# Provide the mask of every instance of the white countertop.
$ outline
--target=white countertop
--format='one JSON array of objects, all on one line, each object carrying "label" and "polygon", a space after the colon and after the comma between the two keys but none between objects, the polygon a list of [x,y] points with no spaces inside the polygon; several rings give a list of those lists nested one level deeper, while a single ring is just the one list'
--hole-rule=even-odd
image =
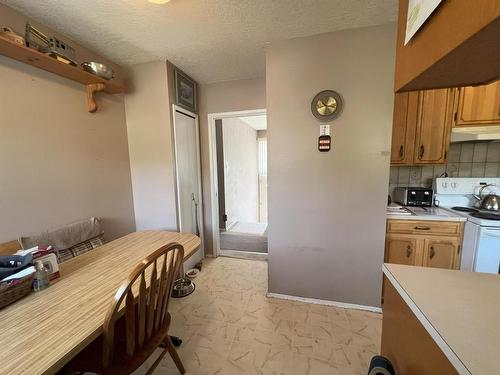
[{"label": "white countertop", "polygon": [[387,209],[387,219],[410,220],[423,220],[446,221],[459,221],[464,222],[467,220],[465,216],[462,216],[444,208],[434,207],[404,207],[395,203],[391,203]]},{"label": "white countertop", "polygon": [[392,264],[384,264],[383,269],[384,273],[420,322],[456,369],[459,374],[488,375],[500,373],[500,357],[498,349],[500,345],[500,279],[498,275]]}]

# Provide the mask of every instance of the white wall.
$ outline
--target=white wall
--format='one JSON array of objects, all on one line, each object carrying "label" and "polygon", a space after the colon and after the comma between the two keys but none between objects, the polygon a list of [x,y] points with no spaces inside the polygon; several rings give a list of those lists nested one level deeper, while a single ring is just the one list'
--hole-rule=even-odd
[{"label": "white wall", "polygon": [[[88,113],[84,87],[80,84],[0,55],[0,242],[14,240],[23,235],[34,234],[92,216],[103,217],[107,239],[114,239],[135,230],[123,95],[98,94],[99,110],[93,114]],[[13,27],[17,32],[23,34],[27,18],[9,8],[0,5],[0,25]],[[103,61],[100,57],[71,42],[80,57]],[[53,31],[45,28],[44,31],[52,35]]]},{"label": "white wall", "polygon": [[165,61],[134,65],[130,71],[133,91],[125,97],[128,138],[136,223],[138,230],[153,229],[160,229],[177,230],[174,161],[172,129],[167,80],[167,66]]},{"label": "white wall", "polygon": [[[267,52],[267,82],[269,222],[269,292],[380,307],[385,230],[385,220],[392,120],[396,25],[390,25],[350,30],[290,40],[272,45]],[[310,103],[315,94],[326,89],[336,90],[344,97],[345,105],[342,115],[333,122],[333,148],[328,154],[317,151],[319,124],[310,111]]]},{"label": "white wall", "polygon": [[258,222],[258,154],[257,131],[238,118],[222,119],[223,137],[225,196],[225,209],[228,219],[228,224],[238,221],[243,222]]}]

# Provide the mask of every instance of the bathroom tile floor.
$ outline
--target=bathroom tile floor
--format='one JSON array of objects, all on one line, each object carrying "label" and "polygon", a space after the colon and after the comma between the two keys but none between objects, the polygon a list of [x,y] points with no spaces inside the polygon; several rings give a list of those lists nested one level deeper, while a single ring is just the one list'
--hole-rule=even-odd
[{"label": "bathroom tile floor", "polygon": [[[205,260],[203,270],[195,280],[197,288],[192,295],[181,299],[171,299],[170,308],[172,323],[170,334],[181,337],[184,341],[178,352],[186,368],[187,374],[232,375],[244,374],[329,375],[367,375],[370,358],[379,353],[382,321],[382,314],[271,298],[267,298],[267,262],[220,257]],[[154,373],[160,375],[178,374],[170,357],[166,355]],[[156,358],[155,353],[136,374],[143,374],[145,370]]]}]

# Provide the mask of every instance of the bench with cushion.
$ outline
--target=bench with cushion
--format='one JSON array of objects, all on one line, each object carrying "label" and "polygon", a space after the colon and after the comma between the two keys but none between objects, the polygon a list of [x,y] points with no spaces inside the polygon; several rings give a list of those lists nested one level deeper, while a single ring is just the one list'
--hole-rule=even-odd
[{"label": "bench with cushion", "polygon": [[61,263],[74,257],[96,248],[104,244],[104,234],[101,219],[93,217],[88,219],[84,220],[51,230],[46,231],[36,235],[21,237],[16,241],[11,241],[0,245],[0,255],[6,255],[14,253],[18,250],[23,249],[28,249],[37,246],[53,246],[57,252],[58,262]]}]

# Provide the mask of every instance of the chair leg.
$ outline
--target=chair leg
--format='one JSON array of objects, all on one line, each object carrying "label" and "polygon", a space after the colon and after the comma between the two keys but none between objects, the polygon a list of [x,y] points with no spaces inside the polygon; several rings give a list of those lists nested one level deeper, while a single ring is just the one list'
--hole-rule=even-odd
[{"label": "chair leg", "polygon": [[165,344],[167,349],[178,369],[181,374],[185,374],[185,369],[179,356],[169,336],[167,335],[164,341]]}]

